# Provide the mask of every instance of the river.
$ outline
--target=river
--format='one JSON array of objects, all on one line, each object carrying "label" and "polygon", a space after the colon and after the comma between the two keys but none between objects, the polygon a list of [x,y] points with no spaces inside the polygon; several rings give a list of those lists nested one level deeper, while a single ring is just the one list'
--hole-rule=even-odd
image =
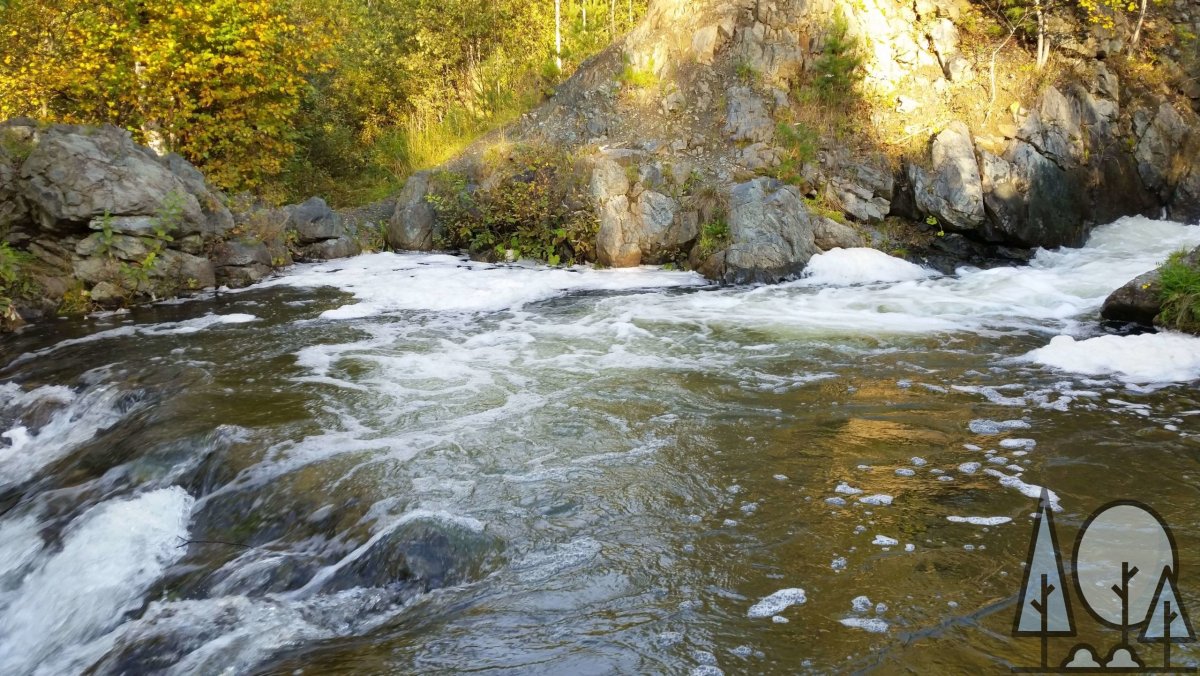
[{"label": "river", "polygon": [[[871,250],[837,250],[814,259],[806,279],[778,286],[717,288],[692,273],[657,269],[571,270],[477,263],[446,255],[381,253],[301,267],[250,289],[82,320],[52,321],[0,339],[0,672],[7,674],[668,673],[1002,673],[1038,658],[1038,640],[1010,636],[1039,490],[1051,490],[1061,540],[1069,543],[1090,511],[1114,498],[1151,503],[1170,524],[1180,549],[1182,600],[1199,610],[1200,522],[1200,339],[1171,334],[1106,334],[1097,312],[1107,293],[1182,247],[1200,245],[1200,228],[1130,217],[1097,230],[1083,249],[1040,252],[1029,266],[941,275]],[[1080,627],[1080,640],[1113,643],[1099,628]],[[1179,644],[1177,664],[1198,664],[1200,652]]]}]

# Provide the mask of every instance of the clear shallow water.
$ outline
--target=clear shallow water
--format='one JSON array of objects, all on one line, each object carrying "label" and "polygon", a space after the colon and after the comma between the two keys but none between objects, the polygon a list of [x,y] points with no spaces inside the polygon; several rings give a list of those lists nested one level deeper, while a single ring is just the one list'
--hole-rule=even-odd
[{"label": "clear shallow water", "polygon": [[[6,673],[460,673],[688,673],[714,666],[728,673],[1000,671],[1038,659],[1037,640],[1008,637],[1038,485],[1055,491],[1061,540],[1069,542],[1092,509],[1118,496],[1145,500],[1172,524],[1181,549],[1181,593],[1194,608],[1200,599],[1186,581],[1200,563],[1198,341],[1173,335],[1100,337],[1095,312],[1106,293],[1182,246],[1200,244],[1200,229],[1130,218],[1098,232],[1083,250],[1041,253],[1032,266],[939,277],[871,251],[836,251],[817,261],[813,278],[778,287],[711,289],[693,275],[652,270],[584,272],[489,266],[443,256],[377,255],[313,266],[249,291],[95,320],[38,327],[0,342],[0,617],[0,669]],[[1061,654],[1078,639],[1109,646],[1112,637],[1081,621],[1081,637],[1055,645]],[[1189,646],[1177,647],[1178,661],[1196,660]]]}]

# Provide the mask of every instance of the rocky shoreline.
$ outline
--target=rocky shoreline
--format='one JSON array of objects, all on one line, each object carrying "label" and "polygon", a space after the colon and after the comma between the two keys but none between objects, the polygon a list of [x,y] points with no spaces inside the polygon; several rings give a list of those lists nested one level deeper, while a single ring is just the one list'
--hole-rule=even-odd
[{"label": "rocky shoreline", "polygon": [[[869,246],[948,272],[960,265],[1023,264],[1038,247],[1080,246],[1093,226],[1133,213],[1193,223],[1200,216],[1200,92],[1187,71],[1151,83],[1121,57],[1121,42],[1083,23],[1066,26],[1056,74],[1029,88],[1012,73],[1027,67],[1017,49],[999,86],[991,64],[961,36],[977,8],[966,2],[748,2],[662,0],[632,33],[582,66],[547,102],[504,131],[484,138],[443,167],[413,174],[395,199],[339,213],[317,198],[278,209],[218,193],[183,157],[158,155],[115,127],[81,127],[12,120],[0,126],[0,233],[29,279],[8,315],[26,320],[95,307],[109,308],[221,286],[246,286],[298,260],[332,259],[383,248],[420,251],[463,247],[480,259],[524,254],[535,244],[542,260],[588,262],[613,267],[663,263],[689,267],[724,283],[771,283],[798,276],[812,256],[835,247]],[[837,106],[811,95],[842,43],[855,45],[857,87],[840,93]],[[1163,9],[1165,26],[1192,26],[1200,15],[1196,1],[1188,0]],[[544,213],[525,214],[522,200],[554,201]],[[1006,108],[993,105],[999,95],[1013,100]]]}]

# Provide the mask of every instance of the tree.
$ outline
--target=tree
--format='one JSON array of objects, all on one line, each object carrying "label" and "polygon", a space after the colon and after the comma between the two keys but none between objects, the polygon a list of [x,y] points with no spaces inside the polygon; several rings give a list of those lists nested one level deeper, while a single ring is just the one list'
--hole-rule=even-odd
[{"label": "tree", "polygon": [[1064,580],[1063,566],[1054,525],[1048,489],[1043,488],[1041,494],[1019,599],[1018,608],[1013,627],[1013,636],[1037,636],[1041,638],[1041,667],[1048,667],[1048,638],[1052,636],[1071,636],[1075,634],[1072,612]]},{"label": "tree", "polygon": [[176,151],[205,168],[211,180],[228,188],[257,187],[265,177],[278,174],[295,149],[294,120],[306,87],[305,77],[317,67],[310,55],[321,52],[318,34],[294,21],[282,4],[263,0],[179,0],[171,3],[107,0],[14,0],[0,6],[0,55],[0,116],[31,115],[51,122],[112,123],[129,129],[141,141],[161,140],[165,150]]},{"label": "tree", "polygon": [[1163,669],[1170,668],[1170,647],[1172,643],[1195,642],[1195,636],[1184,608],[1176,590],[1176,577],[1170,567],[1164,567],[1151,603],[1139,638],[1139,642],[1150,643],[1158,642],[1163,644]]}]

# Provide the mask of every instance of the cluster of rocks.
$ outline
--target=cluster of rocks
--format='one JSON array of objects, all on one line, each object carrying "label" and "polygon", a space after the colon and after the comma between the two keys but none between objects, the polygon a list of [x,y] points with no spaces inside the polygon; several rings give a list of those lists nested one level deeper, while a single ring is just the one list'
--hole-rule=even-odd
[{"label": "cluster of rocks", "polygon": [[28,318],[56,310],[63,298],[73,294],[80,305],[118,306],[138,299],[159,298],[221,286],[238,287],[252,283],[297,259],[324,259],[359,254],[356,222],[344,218],[316,197],[302,204],[275,209],[251,204],[233,212],[226,197],[208,185],[198,169],[176,154],[162,156],[134,142],[128,132],[117,128],[44,125],[19,119],[0,124],[0,239],[33,260],[26,270],[39,291],[36,298],[17,299],[20,313]]},{"label": "cluster of rocks", "polygon": [[[1001,112],[1004,119],[975,130],[959,119],[934,129],[921,124],[926,107],[967,86],[985,90],[974,55],[963,48],[958,26],[966,9],[958,0],[922,0],[907,4],[891,0],[734,2],[715,0],[664,0],[652,4],[646,19],[619,44],[583,66],[550,101],[507,132],[511,140],[550,143],[579,154],[592,163],[592,198],[601,225],[596,250],[602,264],[623,266],[677,259],[679,251],[707,276],[728,281],[774,281],[796,275],[817,249],[817,231],[838,233],[820,241],[887,243],[879,223],[896,218],[925,231],[927,249],[909,256],[941,267],[1027,259],[1037,247],[1080,246],[1092,226],[1135,212],[1187,221],[1200,218],[1200,116],[1183,99],[1122,82],[1103,58],[1120,44],[1082,38],[1064,53],[1074,69],[1064,84],[1044,87],[1033,100]],[[924,154],[895,163],[881,152],[824,147],[799,169],[795,188],[771,179],[790,152],[778,126],[794,103],[790,85],[804,81],[819,62],[835,15],[843,15],[859,44],[866,89],[896,98],[898,112],[912,120],[913,136],[929,138]],[[392,218],[390,244],[399,248],[428,249],[439,224],[425,201],[429,179],[419,174],[405,187]],[[716,255],[701,249],[699,236],[708,221],[682,187],[681,171],[701,175],[702,183],[720,192],[729,232]],[[620,84],[620,73],[627,68],[652,72],[660,84],[644,92]],[[471,175],[472,151],[451,164]],[[840,212],[839,223],[824,217],[831,208]]]}]

